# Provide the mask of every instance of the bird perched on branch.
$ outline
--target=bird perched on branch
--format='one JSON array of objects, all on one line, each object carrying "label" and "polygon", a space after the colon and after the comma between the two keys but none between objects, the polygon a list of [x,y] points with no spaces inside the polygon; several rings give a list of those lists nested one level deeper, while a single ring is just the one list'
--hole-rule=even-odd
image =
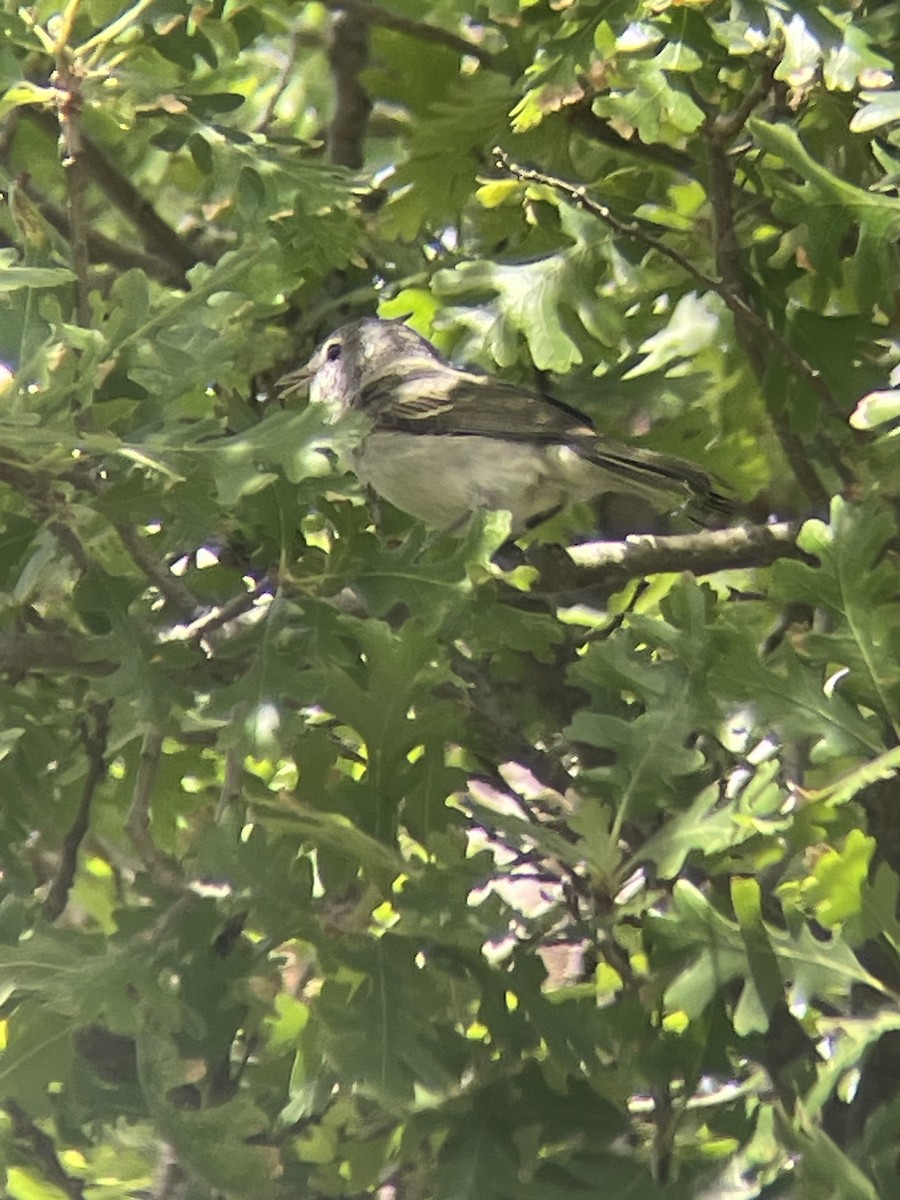
[{"label": "bird perched on branch", "polygon": [[686,511],[702,524],[733,507],[704,470],[681,458],[619,443],[601,435],[586,415],[571,406],[518,385],[449,364],[428,341],[400,321],[366,318],[344,325],[324,340],[306,365],[284,376],[278,384],[285,396],[310,388],[311,400],[364,414],[370,424],[350,462],[357,476],[395,506],[437,529],[458,533],[476,510],[509,510],[515,537],[571,504],[611,492],[642,496],[657,512]]}]

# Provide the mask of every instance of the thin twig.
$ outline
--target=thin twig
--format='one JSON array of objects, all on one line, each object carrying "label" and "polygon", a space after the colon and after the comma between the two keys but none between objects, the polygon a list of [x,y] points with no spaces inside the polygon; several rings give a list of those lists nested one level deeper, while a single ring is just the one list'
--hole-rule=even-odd
[{"label": "thin twig", "polygon": [[190,624],[170,635],[170,640],[178,640],[191,641],[199,644],[212,633],[251,610],[263,596],[271,594],[276,585],[270,576],[266,576],[250,591],[236,595],[224,604],[199,617]]},{"label": "thin twig", "polygon": [[60,862],[42,908],[43,917],[52,923],[65,909],[75,876],[79,848],[88,830],[91,806],[97,788],[106,776],[107,766],[106,760],[111,702],[91,706],[92,726],[83,718],[79,724],[80,734],[88,762],[88,767],[76,816],[63,841]]},{"label": "thin twig", "polygon": [[69,1175],[63,1167],[57,1154],[54,1140],[40,1128],[23,1108],[14,1100],[4,1100],[1,1107],[9,1116],[15,1138],[28,1147],[34,1161],[46,1180],[57,1188],[72,1200],[84,1200],[84,1182]]},{"label": "thin twig", "polygon": [[498,69],[491,53],[467,39],[440,27],[399,15],[379,5],[363,0],[323,0],[324,7],[334,11],[341,11],[358,16],[370,24],[384,27],[428,43],[447,47],[462,55],[473,57],[483,66],[490,69]]},{"label": "thin twig", "polygon": [[297,69],[297,59],[301,44],[300,32],[294,29],[290,34],[288,40],[288,52],[275,80],[273,89],[261,115],[255,126],[255,132],[265,133],[274,119],[275,110],[286,88],[293,78]]},{"label": "thin twig", "polygon": [[192,621],[203,608],[193,596],[188,587],[161,562],[157,559],[134,527],[123,524],[115,524],[114,527],[125,549],[150,582],[154,585],[181,620]]},{"label": "thin twig", "polygon": [[762,71],[734,111],[730,113],[719,113],[712,118],[712,130],[715,136],[723,141],[730,141],[740,133],[757,106],[765,100],[772,88],[779,61],[777,57],[767,57]]},{"label": "thin twig", "polygon": [[[838,410],[837,402],[822,375],[773,328],[722,280],[707,275],[682,254],[649,232],[636,221],[623,221],[616,217],[607,206],[589,196],[587,188],[512,161],[505,151],[497,147],[492,151],[498,167],[512,177],[524,182],[547,186],[599,219],[617,234],[634,239],[668,258],[703,288],[717,294],[739,322],[763,340],[776,346],[783,357],[814,389],[831,411]],[[818,504],[828,499],[827,493],[819,483],[816,495],[810,497]]]},{"label": "thin twig", "polygon": [[152,838],[150,814],[153,791],[161,756],[163,736],[159,728],[153,727],[144,735],[131,806],[126,823],[125,830],[153,881],[162,888],[182,893],[186,891],[185,882],[173,862],[157,848]]}]

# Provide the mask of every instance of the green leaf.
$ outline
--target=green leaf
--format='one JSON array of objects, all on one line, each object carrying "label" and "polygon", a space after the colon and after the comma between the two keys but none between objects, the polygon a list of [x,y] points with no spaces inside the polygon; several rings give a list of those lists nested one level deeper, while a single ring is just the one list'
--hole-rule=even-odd
[{"label": "green leaf", "polygon": [[806,899],[814,905],[817,919],[825,928],[839,927],[860,914],[861,892],[868,875],[870,863],[876,847],[875,839],[864,836],[861,830],[851,830],[841,850],[828,848],[817,861],[809,878],[804,882],[803,889]]},{"label": "green leaf", "polygon": [[808,250],[814,267],[833,273],[839,257],[839,243],[852,221],[858,226],[859,236],[855,257],[857,266],[855,281],[860,303],[867,307],[878,302],[891,312],[894,300],[891,293],[892,263],[885,250],[900,234],[900,202],[892,198],[875,194],[839,178],[807,151],[796,132],[784,125],[772,125],[752,117],[747,127],[762,149],[779,157],[805,180],[803,186],[792,190],[796,202],[779,203],[775,211],[793,215],[809,224]]},{"label": "green leaf", "polygon": [[39,289],[56,287],[73,282],[76,277],[68,268],[49,268],[6,266],[0,265],[0,291],[7,292],[23,288]]},{"label": "green leaf", "polygon": [[850,673],[840,687],[884,715],[896,729],[900,729],[900,670],[897,666],[897,651],[900,647],[900,621],[895,610],[896,573],[891,564],[881,557],[886,541],[894,534],[894,524],[889,514],[875,502],[856,507],[837,497],[832,504],[830,524],[811,520],[802,527],[797,543],[821,562],[818,569],[798,563],[779,563],[773,578],[780,595],[827,606],[841,620],[833,634],[827,635],[822,647],[831,663],[842,663]]},{"label": "green leaf", "polygon": [[865,133],[877,128],[900,121],[900,91],[885,90],[873,92],[860,92],[860,99],[864,102],[851,119],[849,128],[855,133]]},{"label": "green leaf", "polygon": [[871,429],[883,424],[892,424],[900,415],[900,389],[890,389],[870,393],[860,400],[850,418],[850,424],[856,429]]}]

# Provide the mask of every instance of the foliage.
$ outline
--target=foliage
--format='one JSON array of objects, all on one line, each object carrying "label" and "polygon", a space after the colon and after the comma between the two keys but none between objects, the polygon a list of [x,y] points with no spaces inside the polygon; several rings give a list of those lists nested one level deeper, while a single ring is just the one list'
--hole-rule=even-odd
[{"label": "foliage", "polygon": [[[0,1148],[10,1197],[380,1197],[401,1200],[885,1196],[897,1193],[900,1036],[900,852],[896,816],[900,723],[896,454],[900,5],[853,0],[783,4],[773,0],[450,0],[247,5],[73,0],[62,13],[42,2],[0,15],[0,161],[8,203],[0,214],[0,358],[7,365],[0,430]],[[273,382],[342,319],[370,312],[405,317],[451,356],[564,395],[613,435],[693,458],[728,481],[749,518],[804,517],[796,551],[773,566],[651,576],[646,588],[554,590],[552,570],[496,565],[506,519],[488,513],[462,538],[439,537],[365,495],[340,458],[360,430],[300,403],[283,407]]]}]

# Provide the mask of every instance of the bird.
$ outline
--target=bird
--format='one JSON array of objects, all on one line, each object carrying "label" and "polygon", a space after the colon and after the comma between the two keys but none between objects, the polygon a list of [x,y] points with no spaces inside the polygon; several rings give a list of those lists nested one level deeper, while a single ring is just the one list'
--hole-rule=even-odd
[{"label": "bird", "polygon": [[350,456],[350,465],[358,478],[391,504],[437,530],[456,534],[466,528],[474,512],[505,509],[511,516],[511,537],[518,537],[573,504],[613,492],[640,496],[659,512],[685,511],[701,524],[721,522],[733,507],[709,473],[686,459],[611,440],[599,432],[587,415],[567,403],[494,376],[449,363],[428,340],[400,320],[366,317],[344,324],[323,340],[306,364],[282,376],[276,387],[287,398],[309,389],[311,402],[322,402],[337,412],[362,413],[364,433]]}]

